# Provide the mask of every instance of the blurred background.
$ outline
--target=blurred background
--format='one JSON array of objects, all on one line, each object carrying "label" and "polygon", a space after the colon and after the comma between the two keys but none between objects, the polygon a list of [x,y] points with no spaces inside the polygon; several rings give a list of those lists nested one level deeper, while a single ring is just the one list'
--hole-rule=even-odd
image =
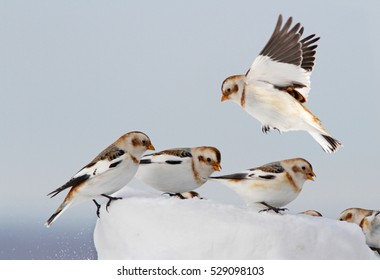
[{"label": "blurred background", "polygon": [[[380,77],[379,1],[373,1],[247,1],[56,1],[4,1],[0,3],[0,116],[1,148],[0,259],[97,259],[92,237],[96,221],[95,208],[91,201],[69,208],[49,230],[43,225],[63,200],[65,193],[51,199],[45,195],[60,186],[117,138],[128,131],[139,130],[148,134],[157,150],[204,145],[216,146],[222,153],[222,175],[278,160],[302,156],[311,162],[317,175],[316,182],[307,182],[298,198],[287,206],[292,214],[309,209],[319,210],[325,217],[336,219],[341,211],[350,207],[379,209],[378,165],[380,153],[380,96],[377,84]],[[316,142],[305,132],[295,132],[262,134],[260,123],[231,102],[220,103],[222,81],[228,76],[246,72],[271,35],[280,13],[286,18],[291,16],[305,27],[305,35],[316,33],[320,38],[307,108],[321,119],[326,129],[345,146],[335,154],[325,154]],[[209,182],[197,190],[201,195],[216,202],[244,206],[243,202],[230,189],[215,182]],[[161,194],[134,179],[128,186],[145,192]]]}]

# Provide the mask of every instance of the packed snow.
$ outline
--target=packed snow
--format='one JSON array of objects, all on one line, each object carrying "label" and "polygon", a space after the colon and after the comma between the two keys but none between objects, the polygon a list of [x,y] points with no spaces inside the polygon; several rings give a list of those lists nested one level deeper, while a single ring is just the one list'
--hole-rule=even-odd
[{"label": "packed snow", "polygon": [[208,199],[191,199],[183,200],[176,198],[136,191],[127,187],[117,195],[125,198],[113,202],[107,212],[103,206],[95,228],[94,237],[95,245],[99,259],[178,259],[263,259],[379,259],[379,255],[368,248],[365,242],[365,237],[358,225],[322,217],[315,217],[303,214],[294,214],[287,212],[282,215],[269,212],[259,213],[254,209],[219,203]]}]

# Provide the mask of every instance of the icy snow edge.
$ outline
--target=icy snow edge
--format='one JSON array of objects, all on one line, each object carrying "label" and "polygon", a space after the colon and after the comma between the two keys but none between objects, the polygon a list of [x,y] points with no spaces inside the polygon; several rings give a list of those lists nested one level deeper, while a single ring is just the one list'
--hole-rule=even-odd
[{"label": "icy snow edge", "polygon": [[103,206],[94,231],[94,241],[99,259],[136,259],[140,260],[151,259],[174,259],[178,260],[189,259],[271,259],[275,260],[290,259],[313,259],[317,260],[346,259],[379,259],[378,255],[369,249],[360,228],[356,225],[320,217],[316,217],[300,214],[285,214],[259,213],[251,209],[218,203],[211,200],[190,199],[184,200],[139,192],[126,187],[121,195],[124,199],[112,202],[108,213]]}]

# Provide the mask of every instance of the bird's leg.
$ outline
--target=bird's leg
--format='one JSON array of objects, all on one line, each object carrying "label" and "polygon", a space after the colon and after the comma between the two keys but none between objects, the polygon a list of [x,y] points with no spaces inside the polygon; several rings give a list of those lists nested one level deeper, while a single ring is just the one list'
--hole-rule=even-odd
[{"label": "bird's leg", "polygon": [[264,202],[262,202],[260,203],[267,207],[267,209],[263,209],[259,211],[259,213],[262,212],[266,212],[271,210],[277,213],[280,213],[280,211],[284,211],[289,209],[285,208],[277,208],[270,205]]},{"label": "bird's leg", "polygon": [[109,200],[106,205],[106,209],[108,213],[108,208],[110,205],[112,201],[122,199],[122,197],[114,197],[104,194],[101,195],[103,196],[109,199]]},{"label": "bird's leg", "polygon": [[279,129],[275,127],[270,127],[269,125],[266,125],[262,126],[262,132],[266,134],[267,134],[272,130],[277,130],[281,135],[281,133],[280,129]]},{"label": "bird's leg", "polygon": [[170,197],[174,197],[173,196],[178,198],[181,199],[187,199],[180,193],[172,193],[166,192],[162,194],[165,195],[169,195]]},{"label": "bird's leg", "polygon": [[100,210],[101,206],[94,198],[93,201],[95,204],[97,208],[96,215],[97,213],[98,218],[100,218]]}]

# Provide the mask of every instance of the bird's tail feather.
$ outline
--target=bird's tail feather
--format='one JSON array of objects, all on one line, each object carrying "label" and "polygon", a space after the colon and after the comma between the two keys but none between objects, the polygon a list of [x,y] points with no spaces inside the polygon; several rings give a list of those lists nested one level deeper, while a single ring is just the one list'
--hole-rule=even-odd
[{"label": "bird's tail feather", "polygon": [[328,134],[326,133],[310,132],[311,136],[315,139],[326,153],[332,153],[336,151],[337,151],[338,148],[342,146],[342,145],[339,141]]},{"label": "bird's tail feather", "polygon": [[51,224],[67,209],[73,202],[72,198],[71,200],[65,200],[58,208],[54,213],[47,221],[45,224],[46,227],[50,227]]}]

